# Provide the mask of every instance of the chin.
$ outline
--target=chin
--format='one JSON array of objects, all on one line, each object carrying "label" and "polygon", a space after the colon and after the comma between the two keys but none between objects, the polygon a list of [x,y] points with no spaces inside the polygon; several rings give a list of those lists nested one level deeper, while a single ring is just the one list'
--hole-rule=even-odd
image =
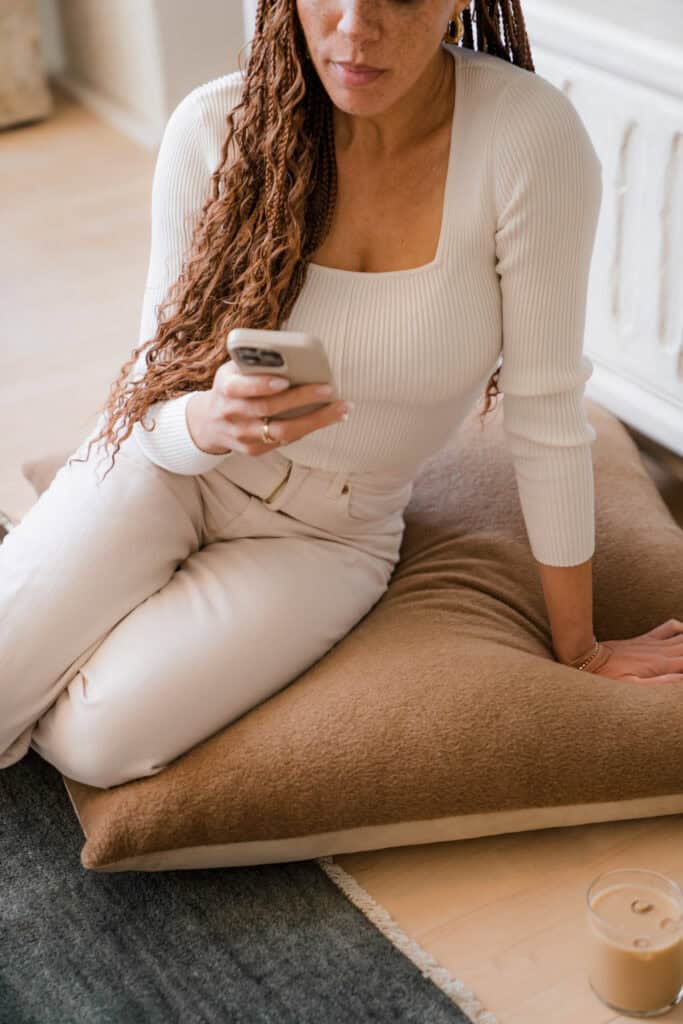
[{"label": "chin", "polygon": [[357,114],[370,116],[382,113],[391,104],[385,96],[380,97],[377,91],[372,94],[368,91],[348,87],[340,86],[338,82],[326,78],[321,80],[328,95],[335,106],[349,114]]},{"label": "chin", "polygon": [[329,92],[330,98],[333,104],[340,110],[350,115],[369,117],[375,116],[381,114],[387,107],[386,103],[379,105],[371,103],[369,100],[361,100],[360,98],[350,97],[346,94],[336,95]]}]

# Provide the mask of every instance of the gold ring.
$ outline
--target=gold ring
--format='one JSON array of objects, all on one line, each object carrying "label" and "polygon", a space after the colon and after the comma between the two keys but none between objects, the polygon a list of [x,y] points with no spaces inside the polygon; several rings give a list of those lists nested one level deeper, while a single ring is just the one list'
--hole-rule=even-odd
[{"label": "gold ring", "polygon": [[269,417],[262,417],[262,439],[264,443],[271,444],[279,444],[278,440],[274,438],[270,435],[269,428]]}]

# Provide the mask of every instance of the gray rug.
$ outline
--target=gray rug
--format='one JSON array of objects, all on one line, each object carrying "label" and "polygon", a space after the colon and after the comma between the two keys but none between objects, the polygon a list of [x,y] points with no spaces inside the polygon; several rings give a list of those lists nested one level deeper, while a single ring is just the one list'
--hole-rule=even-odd
[{"label": "gray rug", "polygon": [[[192,871],[101,873],[85,871],[78,860],[83,836],[58,772],[31,749],[23,760],[0,772],[0,1024],[95,1024],[159,1024],[207,1022],[230,1024],[360,1024],[367,1022],[414,1022],[422,1024],[470,1024],[472,1019],[345,896],[316,861]],[[495,1020],[487,1014],[478,1021]]]}]

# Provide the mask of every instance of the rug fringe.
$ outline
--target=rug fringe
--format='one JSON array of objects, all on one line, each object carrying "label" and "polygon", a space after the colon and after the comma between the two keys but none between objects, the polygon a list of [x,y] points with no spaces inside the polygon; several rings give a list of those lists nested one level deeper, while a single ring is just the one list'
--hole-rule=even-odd
[{"label": "rug fringe", "polygon": [[332,855],[315,858],[316,862],[327,875],[379,930],[433,982],[454,1002],[457,1007],[470,1016],[474,1024],[499,1024],[495,1015],[484,1008],[471,990],[460,980],[456,978],[403,930],[391,916],[353,877],[334,861]]}]

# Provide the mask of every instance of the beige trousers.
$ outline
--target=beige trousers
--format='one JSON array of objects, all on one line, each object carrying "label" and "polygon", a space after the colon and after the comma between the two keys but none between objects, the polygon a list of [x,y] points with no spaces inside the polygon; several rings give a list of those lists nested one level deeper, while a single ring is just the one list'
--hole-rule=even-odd
[{"label": "beige trousers", "polygon": [[[166,765],[290,683],[348,633],[384,594],[397,559],[405,525],[403,514],[414,483],[399,476],[327,472],[295,464],[275,448],[260,457],[233,453],[209,473],[193,476],[170,473],[149,461],[132,435],[122,444],[111,471],[111,453],[93,445],[88,461],[64,463],[49,486],[0,546],[0,769],[18,762],[30,747],[70,778],[104,789],[162,771]],[[71,456],[85,457],[87,438]]]}]

